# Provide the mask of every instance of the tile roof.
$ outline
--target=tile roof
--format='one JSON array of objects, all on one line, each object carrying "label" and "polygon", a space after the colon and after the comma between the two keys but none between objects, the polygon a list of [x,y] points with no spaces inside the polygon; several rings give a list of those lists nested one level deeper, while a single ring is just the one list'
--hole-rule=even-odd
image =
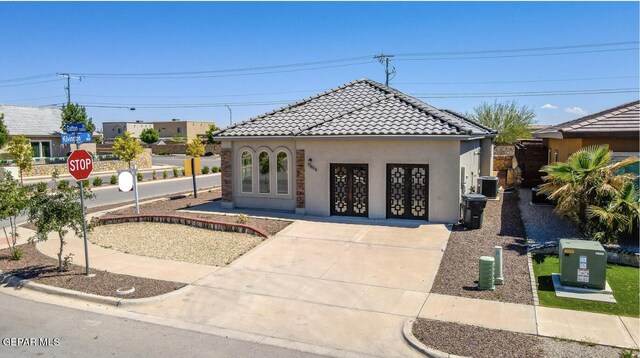
[{"label": "tile roof", "polygon": [[29,136],[47,136],[61,133],[61,109],[52,107],[37,107],[9,105],[0,105],[0,113],[4,113],[4,122],[8,129],[10,135],[14,135],[21,134]]},{"label": "tile roof", "polygon": [[536,131],[534,135],[543,137],[546,134],[557,133],[561,133],[563,137],[576,137],[587,136],[608,135],[613,134],[638,136],[640,129],[640,101],[626,103],[600,112]]},{"label": "tile roof", "polygon": [[440,110],[392,88],[368,79],[361,79],[343,85],[336,88],[239,123],[219,131],[216,136],[220,137],[271,136],[347,136],[370,135],[491,135],[496,132],[459,115]]}]

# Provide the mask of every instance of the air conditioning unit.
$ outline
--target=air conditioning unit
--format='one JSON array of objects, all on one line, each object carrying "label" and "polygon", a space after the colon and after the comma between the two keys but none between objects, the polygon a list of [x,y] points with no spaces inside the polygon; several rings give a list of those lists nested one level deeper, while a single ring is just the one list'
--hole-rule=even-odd
[{"label": "air conditioning unit", "polygon": [[584,287],[600,289],[601,290],[605,289],[606,283],[607,253],[598,241],[561,239],[559,243],[559,250],[560,280],[563,285]]},{"label": "air conditioning unit", "polygon": [[498,177],[492,176],[482,176],[478,178],[478,189],[479,193],[489,198],[496,198],[498,194]]}]

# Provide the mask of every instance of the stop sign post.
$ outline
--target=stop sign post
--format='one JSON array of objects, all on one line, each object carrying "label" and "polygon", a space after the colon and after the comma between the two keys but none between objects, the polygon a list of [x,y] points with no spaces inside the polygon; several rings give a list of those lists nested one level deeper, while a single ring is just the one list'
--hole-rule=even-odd
[{"label": "stop sign post", "polygon": [[77,149],[72,152],[67,161],[67,167],[71,176],[79,182],[80,188],[80,200],[82,215],[83,234],[86,268],[86,275],[89,276],[89,266],[88,249],[86,229],[83,180],[88,179],[93,170],[93,158],[90,153],[83,149]]}]

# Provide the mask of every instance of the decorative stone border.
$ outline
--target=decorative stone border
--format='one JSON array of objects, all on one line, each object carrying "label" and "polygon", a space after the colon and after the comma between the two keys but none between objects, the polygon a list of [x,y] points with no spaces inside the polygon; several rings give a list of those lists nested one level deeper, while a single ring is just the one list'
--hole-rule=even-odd
[{"label": "decorative stone border", "polygon": [[532,256],[530,252],[527,252],[528,266],[529,271],[530,275],[530,281],[533,299],[533,302],[534,306],[539,306],[539,299],[537,291],[537,283],[536,285],[535,275],[532,262]]},{"label": "decorative stone border", "polygon": [[166,223],[179,224],[211,230],[244,233],[268,238],[269,234],[265,230],[249,225],[216,221],[177,215],[144,214],[134,215],[112,217],[101,217],[92,219],[91,224],[95,226],[134,222],[147,222]]},{"label": "decorative stone border", "polygon": [[459,356],[440,351],[427,346],[418,340],[412,333],[412,329],[415,319],[411,318],[404,323],[402,334],[404,338],[410,346],[428,357],[433,358],[452,358],[454,357],[465,358],[467,357]]}]

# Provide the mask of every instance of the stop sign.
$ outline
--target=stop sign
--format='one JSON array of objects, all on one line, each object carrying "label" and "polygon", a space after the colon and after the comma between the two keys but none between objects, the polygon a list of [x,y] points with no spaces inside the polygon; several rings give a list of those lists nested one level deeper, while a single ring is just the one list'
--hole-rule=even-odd
[{"label": "stop sign", "polygon": [[93,159],[89,152],[83,149],[77,149],[72,152],[67,161],[69,173],[78,181],[87,179],[90,175],[93,169]]}]

